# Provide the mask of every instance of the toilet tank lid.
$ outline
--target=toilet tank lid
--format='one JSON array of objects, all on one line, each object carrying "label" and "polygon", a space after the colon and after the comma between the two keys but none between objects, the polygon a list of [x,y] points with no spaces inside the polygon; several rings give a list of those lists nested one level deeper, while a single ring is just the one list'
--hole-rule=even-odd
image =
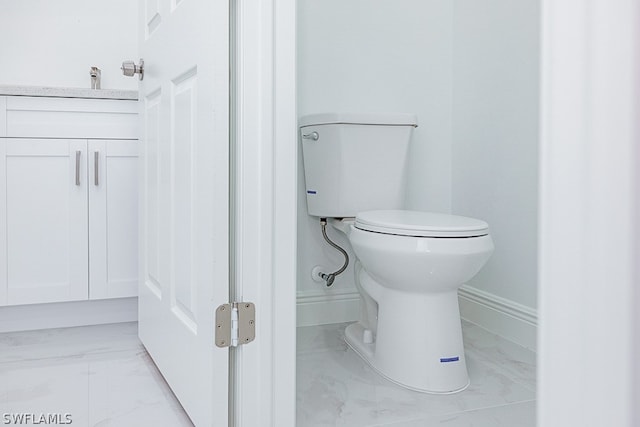
[{"label": "toilet tank lid", "polygon": [[487,235],[489,232],[487,223],[478,219],[454,215],[428,212],[403,210],[380,210],[357,213],[355,227],[364,230],[387,234],[422,237],[473,237]]},{"label": "toilet tank lid", "polygon": [[417,115],[408,113],[321,113],[302,116],[299,120],[299,126],[302,127],[314,125],[335,124],[350,124],[381,125],[408,126],[417,127]]}]

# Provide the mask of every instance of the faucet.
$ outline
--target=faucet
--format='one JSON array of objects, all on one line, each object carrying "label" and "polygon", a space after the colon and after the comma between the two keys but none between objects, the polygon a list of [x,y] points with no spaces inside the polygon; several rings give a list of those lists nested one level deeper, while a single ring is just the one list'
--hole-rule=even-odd
[{"label": "faucet", "polygon": [[90,68],[91,84],[91,89],[100,89],[101,87],[101,70],[97,67],[94,66]]}]

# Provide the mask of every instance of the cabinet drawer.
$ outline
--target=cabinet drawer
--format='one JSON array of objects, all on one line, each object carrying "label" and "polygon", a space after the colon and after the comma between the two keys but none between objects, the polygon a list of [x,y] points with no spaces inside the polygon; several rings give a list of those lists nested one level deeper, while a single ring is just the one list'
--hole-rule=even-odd
[{"label": "cabinet drawer", "polygon": [[6,137],[48,138],[78,138],[137,139],[138,134],[137,101],[121,100],[29,97],[19,96],[6,96],[6,112],[0,131],[5,126]]}]

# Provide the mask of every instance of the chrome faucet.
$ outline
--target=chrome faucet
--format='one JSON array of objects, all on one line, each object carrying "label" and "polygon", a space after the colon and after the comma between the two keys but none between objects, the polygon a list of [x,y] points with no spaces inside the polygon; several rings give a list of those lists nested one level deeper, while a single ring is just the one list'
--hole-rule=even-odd
[{"label": "chrome faucet", "polygon": [[97,66],[96,68],[95,66],[90,68],[91,84],[91,89],[100,89],[101,87],[101,71]]}]

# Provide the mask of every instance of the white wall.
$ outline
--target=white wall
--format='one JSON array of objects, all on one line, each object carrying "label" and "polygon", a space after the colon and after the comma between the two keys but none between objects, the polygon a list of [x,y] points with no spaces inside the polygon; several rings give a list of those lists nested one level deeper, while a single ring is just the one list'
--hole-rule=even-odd
[{"label": "white wall", "polygon": [[[298,115],[330,111],[369,112],[400,111],[417,113],[419,122],[412,141],[406,208],[445,212],[481,218],[489,223],[496,247],[494,255],[480,274],[469,283],[471,294],[462,306],[464,316],[500,333],[503,316],[487,318],[486,303],[500,311],[504,306],[511,310],[510,315],[521,316],[526,325],[512,330],[510,336],[526,334],[525,345],[535,346],[535,318],[537,275],[539,32],[539,0],[482,0],[429,1],[413,0],[298,0]],[[342,264],[341,256],[323,242],[317,220],[307,216],[301,153],[299,162],[298,297],[340,294],[354,291],[351,269],[338,278],[332,289],[327,290],[310,279],[310,270],[317,264],[336,269]],[[341,244],[349,246],[345,238],[330,228],[329,233]]]},{"label": "white wall", "polygon": [[640,62],[640,3],[636,0],[555,1],[543,0],[542,97],[540,256],[540,350],[538,357],[537,426],[640,427],[639,323],[640,195]]},{"label": "white wall", "polygon": [[137,89],[137,79],[123,77],[119,68],[122,61],[127,59],[138,60],[137,33],[138,3],[131,0],[28,0],[13,1],[5,0],[0,3],[0,78],[0,85],[20,85],[74,87],[90,88],[89,67],[98,66],[102,71],[102,89]]},{"label": "white wall", "polygon": [[[451,212],[451,24],[452,4],[446,0],[298,0],[298,115],[324,112],[408,112],[417,114],[419,126],[414,133],[410,154],[407,208]],[[310,279],[311,268],[319,263],[336,270],[342,264],[341,256],[323,242],[317,219],[307,216],[302,162],[300,157],[299,166],[298,295],[333,294],[354,291],[352,268],[337,279],[332,289],[327,290]],[[340,244],[349,244],[332,229],[328,231]]]},{"label": "white wall", "polygon": [[453,102],[452,213],[480,218],[488,222],[495,245],[495,251],[488,264],[468,285],[531,308],[536,307],[537,267],[539,58],[539,0],[527,0],[515,2],[510,0],[455,0],[453,15]]}]

